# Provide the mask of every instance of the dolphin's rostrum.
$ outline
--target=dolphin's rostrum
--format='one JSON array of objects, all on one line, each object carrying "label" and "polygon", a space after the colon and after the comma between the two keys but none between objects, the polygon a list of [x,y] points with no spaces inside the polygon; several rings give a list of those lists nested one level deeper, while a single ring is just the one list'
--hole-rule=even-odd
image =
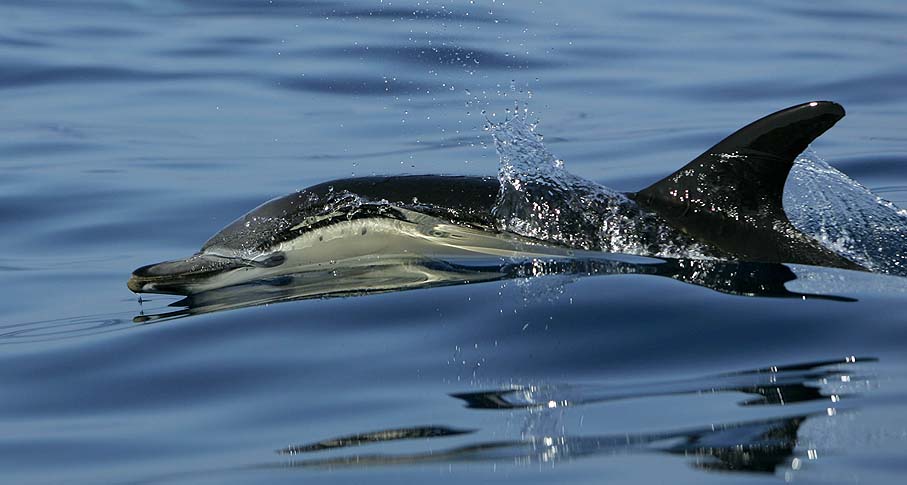
[{"label": "dolphin's rostrum", "polygon": [[[326,182],[265,203],[218,232],[193,257],[136,268],[127,285],[132,291],[189,295],[280,275],[280,267],[325,268],[342,261],[355,266],[384,257],[383,262],[439,255],[455,258],[470,255],[501,256],[527,254],[558,256],[572,255],[574,250],[621,251],[603,244],[577,244],[509,231],[497,212],[503,192],[501,181],[493,177],[433,175],[403,175],[351,178]],[[864,267],[832,251],[793,227],[781,207],[784,184],[796,157],[814,140],[844,116],[844,109],[834,102],[820,101],[798,105],[773,113],[735,132],[671,175],[638,192],[623,194],[622,209],[638,222],[632,228],[644,255],[657,256],[666,233],[675,241],[694,242],[708,258],[759,263],[793,263],[859,270]],[[640,231],[638,221],[646,223]]]}]

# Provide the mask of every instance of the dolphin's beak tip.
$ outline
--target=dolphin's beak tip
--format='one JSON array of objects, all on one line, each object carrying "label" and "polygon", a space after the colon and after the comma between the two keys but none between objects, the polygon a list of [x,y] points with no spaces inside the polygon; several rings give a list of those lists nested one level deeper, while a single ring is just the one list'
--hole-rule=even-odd
[{"label": "dolphin's beak tip", "polygon": [[237,258],[228,258],[198,253],[187,258],[161,262],[140,267],[133,271],[127,283],[127,287],[132,291],[138,293],[159,293],[185,295],[187,286],[226,271],[250,265],[248,263]]},{"label": "dolphin's beak tip", "polygon": [[134,273],[127,282],[127,288],[132,291],[136,293],[140,293],[142,291],[144,284],[140,278]]}]

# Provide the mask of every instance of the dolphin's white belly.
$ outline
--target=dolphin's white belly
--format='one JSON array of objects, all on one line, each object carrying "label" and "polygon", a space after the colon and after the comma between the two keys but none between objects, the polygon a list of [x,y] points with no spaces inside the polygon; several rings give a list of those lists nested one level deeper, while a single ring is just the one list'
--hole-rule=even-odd
[{"label": "dolphin's white belly", "polygon": [[437,218],[410,211],[401,210],[406,216],[406,220],[383,218],[368,218],[341,222],[303,234],[298,237],[280,244],[276,249],[284,252],[290,265],[295,267],[328,264],[335,264],[339,261],[360,260],[366,264],[375,259],[390,259],[423,258],[433,256],[455,257],[460,256],[524,256],[528,254],[561,255],[572,254],[571,250],[542,245],[514,235],[496,233],[450,223]]}]

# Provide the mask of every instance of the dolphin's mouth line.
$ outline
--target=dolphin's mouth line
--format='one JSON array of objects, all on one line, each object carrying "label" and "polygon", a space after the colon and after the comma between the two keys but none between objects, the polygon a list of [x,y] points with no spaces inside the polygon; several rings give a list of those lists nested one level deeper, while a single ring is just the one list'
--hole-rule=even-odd
[{"label": "dolphin's mouth line", "polygon": [[167,291],[167,287],[176,289],[223,272],[242,268],[257,267],[272,267],[280,264],[286,259],[281,252],[262,260],[253,260],[206,253],[198,253],[185,259],[161,262],[141,267],[135,270],[127,284],[128,288],[135,292],[154,290],[160,292]]}]

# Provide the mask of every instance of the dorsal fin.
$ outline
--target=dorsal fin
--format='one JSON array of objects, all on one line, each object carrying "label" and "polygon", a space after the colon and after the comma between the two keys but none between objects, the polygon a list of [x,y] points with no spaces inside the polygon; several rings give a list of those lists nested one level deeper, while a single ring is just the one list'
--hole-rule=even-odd
[{"label": "dorsal fin", "polygon": [[844,109],[836,103],[824,101],[801,104],[773,113],[746,126],[729,136],[671,175],[635,194],[636,199],[645,205],[676,213],[714,214],[739,219],[741,215],[783,218],[782,198],[785,181],[796,157],[817,137],[830,128],[845,115]]}]

